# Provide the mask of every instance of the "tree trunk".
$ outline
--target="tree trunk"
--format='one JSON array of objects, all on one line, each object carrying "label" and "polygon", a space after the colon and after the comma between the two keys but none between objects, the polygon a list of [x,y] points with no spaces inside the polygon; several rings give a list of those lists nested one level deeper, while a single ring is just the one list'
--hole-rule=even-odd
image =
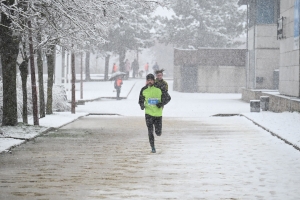
[{"label": "tree trunk", "polygon": [[[65,59],[66,59],[65,54],[66,52],[64,47],[62,47],[62,77],[65,77],[66,77],[65,72],[66,67],[65,64],[66,66]],[[64,78],[64,83],[66,83],[66,79]]]},{"label": "tree trunk", "polygon": [[35,74],[34,57],[33,43],[31,26],[31,22],[29,19],[28,23],[29,33],[29,43],[30,57],[31,75],[32,93],[33,111],[33,115],[34,125],[39,125],[38,111],[37,98],[36,83]]},{"label": "tree trunk", "polygon": [[80,99],[83,99],[83,53],[81,53],[81,64],[80,77],[81,77],[80,80]]},{"label": "tree trunk", "polygon": [[23,122],[24,124],[28,124],[28,111],[27,90],[27,86],[28,70],[28,59],[26,51],[26,42],[24,41],[22,45],[22,54],[23,60],[21,64],[19,66],[20,73],[21,77],[22,85],[23,105],[23,109],[22,116]]},{"label": "tree trunk", "polygon": [[105,58],[105,73],[104,80],[107,81],[108,79],[108,75],[109,65],[110,55],[107,55]]},{"label": "tree trunk", "polygon": [[[19,51],[19,46],[20,38],[14,34],[12,30],[8,28],[11,24],[11,20],[3,13],[1,13],[0,39],[0,43],[1,49],[0,48],[1,56],[2,67],[3,87],[3,113],[2,126],[14,126],[18,123],[17,108],[17,104],[16,83],[16,79],[17,59]],[[4,3],[11,5],[15,2],[11,0],[12,1],[5,1]]]},{"label": "tree trunk", "polygon": [[[22,82],[22,86],[23,102],[23,110],[22,114],[23,122],[24,124],[28,124],[28,113],[27,106],[28,108],[27,99],[27,86],[28,68],[28,59],[25,54],[24,60],[23,61],[20,65],[19,68]],[[24,47],[23,49],[25,49],[25,44]]]},{"label": "tree trunk", "polygon": [[90,81],[91,80],[90,75],[90,52],[86,52],[86,62],[85,77],[86,75],[85,79],[86,81]]},{"label": "tree trunk", "polygon": [[71,54],[71,65],[72,81],[72,98],[71,113],[74,114],[75,114],[75,109],[76,105],[75,98],[75,78],[76,80],[75,71],[75,54],[73,51]]},{"label": "tree trunk", "polygon": [[48,48],[50,48],[50,52],[46,55],[47,57],[48,76],[47,89],[47,101],[46,110],[46,114],[53,114],[52,105],[53,101],[53,97],[52,93],[53,89],[54,75],[55,55],[55,45],[53,45]]},{"label": "tree trunk", "polygon": [[127,51],[123,50],[119,52],[119,60],[120,70],[121,72],[125,72],[125,68],[124,70],[125,66],[125,62],[126,52]]},{"label": "tree trunk", "polygon": [[[37,51],[37,61],[38,73],[39,91],[39,100],[40,114],[40,118],[46,117],[45,116],[45,99],[44,95],[43,74],[43,67],[42,54],[42,50],[40,46]],[[41,43],[42,38],[41,37],[41,31],[40,28],[37,34],[37,37],[38,43]]]}]

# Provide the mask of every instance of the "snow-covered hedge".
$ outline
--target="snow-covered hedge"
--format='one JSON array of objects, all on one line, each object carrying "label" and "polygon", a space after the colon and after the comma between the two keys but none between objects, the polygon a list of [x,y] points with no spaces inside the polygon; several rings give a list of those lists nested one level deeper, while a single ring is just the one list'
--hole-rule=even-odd
[{"label": "snow-covered hedge", "polygon": [[[68,103],[67,98],[66,92],[65,91],[64,86],[60,85],[53,85],[53,102],[52,104],[54,113],[55,112],[59,112],[70,111],[71,109],[70,103]],[[22,86],[21,77],[17,75],[17,107],[18,117],[22,119],[23,105],[23,99]],[[28,115],[32,115],[33,111],[32,106],[32,97],[31,80],[32,79],[28,78],[27,83],[27,100],[28,105],[27,109],[28,111]],[[0,82],[0,121],[2,121],[2,116],[3,112],[2,108],[3,104],[3,84],[1,79]],[[44,87],[45,103],[46,105],[47,97],[47,82],[44,82]],[[37,92],[39,92],[38,86],[37,88]],[[39,100],[39,93],[38,95],[38,102]],[[39,108],[39,101],[38,103],[38,110]]]}]

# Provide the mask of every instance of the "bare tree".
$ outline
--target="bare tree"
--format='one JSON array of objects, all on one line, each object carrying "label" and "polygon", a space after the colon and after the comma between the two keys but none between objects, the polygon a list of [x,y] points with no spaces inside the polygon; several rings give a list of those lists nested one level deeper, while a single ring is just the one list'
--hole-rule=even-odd
[{"label": "bare tree", "polygon": [[[151,9],[164,0],[151,1],[149,0],[126,0],[122,1],[112,0],[105,0],[101,1],[97,0],[84,1],[80,0],[67,0],[63,1],[41,0],[0,0],[0,7],[1,18],[0,29],[0,54],[3,71],[3,116],[2,125],[16,125],[18,120],[17,117],[16,77],[17,58],[19,51],[20,35],[32,29],[32,45],[31,57],[34,51],[42,47],[46,47],[50,46],[50,50],[56,44],[75,52],[83,50],[88,51],[95,47],[106,42],[105,38],[110,26],[114,25],[115,23],[132,2],[134,2],[140,6]],[[54,60],[53,54],[47,54],[48,76],[46,114],[52,114],[52,95]],[[39,26],[38,23],[44,28],[41,37],[35,35]],[[31,27],[23,24],[23,19],[30,19]],[[33,102],[35,105],[35,94],[33,94]],[[37,86],[32,82],[32,88]],[[40,111],[44,110],[40,104]],[[39,123],[36,118],[34,123]],[[33,105],[35,114],[35,106]],[[40,76],[39,81],[42,81]],[[40,57],[38,62],[40,63]]]},{"label": "bare tree", "polygon": [[[39,108],[40,118],[46,117],[45,116],[45,105],[44,88],[43,72],[43,68],[42,51],[42,47],[38,47],[37,52],[37,64],[38,74],[39,92]],[[40,44],[42,41],[41,28],[39,24],[39,28],[37,31],[37,42]]]},{"label": "bare tree", "polygon": [[71,54],[71,66],[72,82],[72,97],[71,112],[73,114],[75,114],[76,101],[75,96],[75,82],[76,78],[75,73],[75,54],[73,51]]},{"label": "bare tree", "polygon": [[29,35],[29,41],[30,57],[31,75],[32,92],[33,110],[33,115],[34,125],[39,125],[38,111],[37,98],[36,82],[35,73],[34,56],[33,41],[32,36],[32,32],[31,28],[32,28],[31,24],[31,20],[28,21]]},{"label": "bare tree", "polygon": [[52,94],[54,79],[53,80],[54,75],[55,57],[55,45],[53,45],[49,47],[49,50],[46,55],[47,59],[48,74],[47,89],[47,101],[46,110],[46,114],[53,114],[52,106],[53,100],[53,96]]},{"label": "bare tree", "polygon": [[[9,16],[14,14],[15,11],[9,10],[5,12],[1,12],[0,37],[0,43],[1,51],[0,49],[1,56],[3,88],[3,114],[2,125],[7,125],[12,126],[16,125],[18,121],[17,110],[17,105],[16,82],[16,74],[17,58],[19,51],[19,46],[20,38],[18,34],[10,28],[12,24],[12,20]],[[16,2],[13,0],[0,1],[5,6],[13,6]]]},{"label": "bare tree", "polygon": [[85,81],[90,81],[91,80],[90,73],[90,53],[88,50],[86,53],[85,71]]},{"label": "bare tree", "polygon": [[26,41],[23,41],[22,46],[22,51],[21,49],[23,61],[22,62],[19,66],[20,73],[21,77],[22,85],[23,103],[23,111],[22,113],[23,123],[28,124],[28,118],[27,101],[27,86],[28,68],[28,61],[29,63],[28,57],[26,51]]}]

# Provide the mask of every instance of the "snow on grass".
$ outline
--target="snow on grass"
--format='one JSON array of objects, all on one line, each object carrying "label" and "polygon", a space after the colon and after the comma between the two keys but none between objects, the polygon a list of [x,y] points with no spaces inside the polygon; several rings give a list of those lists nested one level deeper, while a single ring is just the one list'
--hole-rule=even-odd
[{"label": "snow on grass", "polygon": [[273,132],[274,133],[282,138],[299,147],[300,147],[300,113],[294,112],[293,113],[289,112],[278,113],[268,112],[263,112],[257,113],[251,112],[253,113],[244,113],[242,114],[260,125],[269,131]]},{"label": "snow on grass", "polygon": [[0,153],[3,152],[7,151],[10,148],[14,146],[16,146],[21,144],[25,141],[24,140],[9,138],[0,138]]}]

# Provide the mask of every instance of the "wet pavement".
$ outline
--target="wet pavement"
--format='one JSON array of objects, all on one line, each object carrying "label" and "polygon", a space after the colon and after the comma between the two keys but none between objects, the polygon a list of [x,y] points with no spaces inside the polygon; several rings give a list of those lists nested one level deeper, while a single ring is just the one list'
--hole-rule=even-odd
[{"label": "wet pavement", "polygon": [[0,200],[64,199],[171,199],[299,199],[300,173],[300,152],[256,126],[245,118],[236,116],[232,117],[176,118],[163,118],[163,133],[161,137],[155,137],[157,153],[152,155],[148,139],[144,117],[106,116],[88,116],[57,130],[55,130],[13,149],[11,153],[0,154]]}]

